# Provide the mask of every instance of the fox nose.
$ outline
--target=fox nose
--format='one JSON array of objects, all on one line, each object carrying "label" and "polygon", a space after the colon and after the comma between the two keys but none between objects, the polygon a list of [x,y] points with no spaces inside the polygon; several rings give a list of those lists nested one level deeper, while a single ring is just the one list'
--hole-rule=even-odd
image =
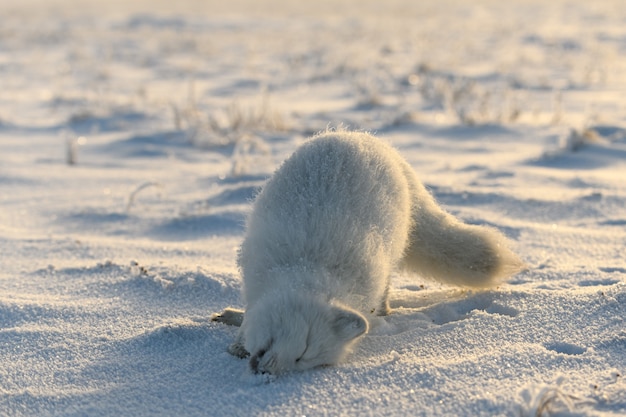
[{"label": "fox nose", "polygon": [[[259,363],[261,359],[262,359],[266,352],[267,351],[263,349],[258,351],[258,352],[251,356],[249,363],[250,363],[251,370],[256,374],[260,373],[259,368]],[[265,373],[263,372],[261,371],[261,373]]]}]

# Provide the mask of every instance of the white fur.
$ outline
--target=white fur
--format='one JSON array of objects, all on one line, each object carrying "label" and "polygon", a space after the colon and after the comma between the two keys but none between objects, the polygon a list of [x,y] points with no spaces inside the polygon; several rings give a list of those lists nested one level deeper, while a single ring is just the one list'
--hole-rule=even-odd
[{"label": "white fur", "polygon": [[400,268],[450,284],[476,288],[492,286],[520,268],[521,262],[506,246],[505,240],[496,230],[464,224],[440,208],[399,153],[387,144],[366,133],[326,132],[306,142],[279,168],[257,197],[247,224],[247,232],[239,254],[239,263],[244,282],[243,295],[247,308],[237,339],[228,351],[239,356],[251,355],[250,363],[254,371],[277,373],[336,363],[342,359],[357,339],[368,331],[367,316],[373,313],[383,315],[388,313],[389,276],[394,269]]}]

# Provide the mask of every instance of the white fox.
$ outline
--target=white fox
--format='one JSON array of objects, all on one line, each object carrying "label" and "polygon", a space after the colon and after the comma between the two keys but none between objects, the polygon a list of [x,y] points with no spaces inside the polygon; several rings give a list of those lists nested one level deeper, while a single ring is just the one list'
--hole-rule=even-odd
[{"label": "white fox", "polygon": [[247,306],[245,313],[230,308],[212,318],[217,321],[241,326],[236,341],[229,347],[229,352],[240,357],[250,356],[250,365],[253,371],[273,374],[334,364],[342,360],[357,340],[368,331],[368,314],[386,315],[390,312],[388,297],[391,272],[401,268],[441,282],[464,287],[481,288],[495,285],[522,268],[522,263],[507,247],[505,238],[494,229],[464,224],[440,208],[405,160],[391,146],[367,133],[343,132],[325,132],[305,143],[278,169],[255,200],[238,260],[243,279],[243,298]]}]

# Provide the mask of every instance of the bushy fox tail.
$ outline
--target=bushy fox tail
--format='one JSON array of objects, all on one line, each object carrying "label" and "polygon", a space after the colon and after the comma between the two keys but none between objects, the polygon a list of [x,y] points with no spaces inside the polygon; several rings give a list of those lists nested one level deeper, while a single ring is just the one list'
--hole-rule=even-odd
[{"label": "bushy fox tail", "polygon": [[413,225],[409,238],[409,243],[402,262],[406,269],[437,281],[457,286],[473,288],[485,288],[495,286],[510,276],[524,269],[525,265],[509,248],[505,237],[494,228],[465,224],[440,208],[427,190],[419,183],[410,180],[414,195],[414,200],[412,212]]},{"label": "bushy fox tail", "polygon": [[455,219],[446,219],[441,223],[415,227],[411,235],[411,242],[405,254],[404,261],[404,267],[423,276],[445,283],[457,286],[475,288],[484,288],[496,285],[515,273],[523,269],[523,264],[519,259],[507,246],[505,238],[496,230],[485,227],[464,224]]}]

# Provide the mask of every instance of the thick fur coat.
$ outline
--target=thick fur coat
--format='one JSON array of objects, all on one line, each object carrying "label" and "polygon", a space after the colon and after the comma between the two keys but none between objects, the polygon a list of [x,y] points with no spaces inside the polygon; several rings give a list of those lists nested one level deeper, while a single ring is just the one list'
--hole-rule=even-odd
[{"label": "thick fur coat", "polygon": [[[250,365],[255,372],[279,373],[291,370],[299,370],[340,361],[357,339],[368,331],[368,314],[385,315],[389,313],[388,295],[391,272],[400,269],[452,285],[473,288],[491,287],[518,270],[522,264],[509,249],[503,236],[493,229],[464,224],[440,208],[405,160],[388,144],[366,133],[344,132],[327,132],[309,140],[282,164],[255,200],[238,260],[243,279],[243,295],[246,309],[237,339],[228,351],[243,358],[250,354]],[[236,310],[228,310],[215,319],[232,324],[238,320]]]}]

